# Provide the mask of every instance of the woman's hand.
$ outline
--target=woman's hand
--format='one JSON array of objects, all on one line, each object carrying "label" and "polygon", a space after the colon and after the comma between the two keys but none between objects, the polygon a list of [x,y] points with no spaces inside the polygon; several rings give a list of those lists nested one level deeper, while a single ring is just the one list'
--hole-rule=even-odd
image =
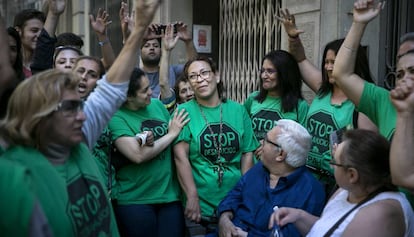
[{"label": "woman's hand", "polygon": [[300,217],[300,209],[293,208],[281,207],[274,211],[271,216],[269,220],[269,229],[273,228],[274,224],[276,224],[280,226],[283,226],[287,224],[296,222]]},{"label": "woman's hand", "polygon": [[174,37],[174,25],[172,24],[167,24],[166,26],[165,33],[163,36],[162,41],[162,45],[163,49],[167,51],[171,51],[175,47],[177,43],[179,38],[178,35]]},{"label": "woman's hand", "polygon": [[284,26],[286,32],[290,38],[297,38],[299,35],[300,34],[304,32],[303,30],[298,30],[296,26],[295,19],[294,15],[292,15],[290,14],[288,9],[283,10],[285,11],[281,10],[280,13],[281,16],[276,16],[276,19],[282,22]]},{"label": "woman's hand", "polygon": [[178,136],[182,129],[190,120],[191,119],[186,117],[188,117],[188,113],[183,109],[180,111],[176,110],[174,113],[173,118],[170,120],[169,124],[168,133],[170,133],[175,136]]},{"label": "woman's hand", "polygon": [[374,0],[359,0],[354,3],[353,18],[354,22],[366,24],[373,19],[378,15],[384,3],[385,2],[379,2],[375,8],[374,4]]},{"label": "woman's hand", "polygon": [[200,209],[199,200],[198,196],[196,197],[187,197],[186,205],[184,213],[186,217],[192,221],[199,223],[201,220],[201,213]]}]

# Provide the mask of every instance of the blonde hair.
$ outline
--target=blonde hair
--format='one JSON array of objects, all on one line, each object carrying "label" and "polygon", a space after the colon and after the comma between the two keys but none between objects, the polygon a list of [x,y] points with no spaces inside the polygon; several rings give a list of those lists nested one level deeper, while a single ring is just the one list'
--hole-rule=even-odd
[{"label": "blonde hair", "polygon": [[15,90],[10,98],[5,118],[0,121],[0,134],[5,141],[10,145],[19,145],[32,146],[38,148],[42,147],[41,141],[42,135],[48,132],[41,129],[39,125],[42,121],[46,121],[50,115],[54,112],[62,98],[64,91],[69,90],[76,90],[79,84],[80,78],[71,72],[67,73],[56,69],[52,69],[37,74],[23,81]]}]

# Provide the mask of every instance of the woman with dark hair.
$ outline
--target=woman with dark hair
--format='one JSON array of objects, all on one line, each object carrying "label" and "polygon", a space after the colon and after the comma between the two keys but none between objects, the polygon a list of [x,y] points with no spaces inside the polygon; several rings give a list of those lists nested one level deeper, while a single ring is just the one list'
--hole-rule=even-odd
[{"label": "woman with dark hair", "polygon": [[253,164],[253,152],[259,144],[254,137],[250,119],[242,105],[227,99],[222,94],[224,88],[215,64],[211,59],[201,56],[187,62],[184,67],[184,75],[190,83],[195,96],[192,100],[178,106],[177,110],[184,109],[189,113],[190,121],[183,129],[175,142],[174,151],[178,177],[186,199],[185,214],[188,219],[198,222],[202,219],[213,223],[216,217],[216,209],[219,203],[240,178]]},{"label": "woman with dark hair", "polygon": [[[130,78],[127,96],[127,100],[121,108],[115,114],[108,125],[112,135],[112,139],[117,150],[131,162],[119,169],[116,174],[118,192],[115,210],[117,216],[120,231],[123,236],[140,236],[144,237],[157,236],[173,236],[180,237],[184,236],[184,219],[182,205],[180,198],[180,189],[175,174],[172,159],[171,144],[178,135],[184,125],[188,123],[187,114],[184,110],[175,111],[170,121],[170,114],[159,100],[151,98],[152,92],[148,78],[142,70],[135,68]],[[143,146],[146,139],[142,139],[142,144],[137,142],[137,138],[142,136],[144,131],[151,131],[155,140],[153,146]]]},{"label": "woman with dark hair", "polygon": [[[302,32],[296,28],[294,16],[287,10],[281,12],[282,17],[277,17],[283,23],[288,36],[289,50],[295,58],[298,64],[305,83],[317,94],[311,104],[307,116],[306,127],[312,136],[312,146],[307,163],[309,168],[314,172],[315,176],[325,184],[327,196],[331,195],[335,187],[335,181],[333,175],[333,170],[328,163],[331,158],[329,147],[329,135],[334,131],[349,126],[377,131],[376,127],[367,116],[357,111],[354,105],[339,87],[332,75],[335,59],[339,49],[343,42],[343,39],[333,41],[327,44],[324,50],[320,70],[311,63],[306,57],[304,53],[304,49],[299,37]],[[367,56],[365,50],[360,46],[357,52],[357,62],[355,66],[355,72],[367,81],[372,83],[373,81],[369,68]]]},{"label": "woman with dark hair", "polygon": [[5,115],[7,108],[8,101],[10,96],[19,83],[23,81],[25,77],[23,71],[23,65],[21,47],[21,40],[18,32],[12,27],[8,27],[7,30],[8,35],[9,51],[10,63],[14,69],[15,75],[14,79],[4,91],[0,98],[0,119]]},{"label": "woman with dark hair", "polygon": [[181,75],[176,81],[173,89],[174,89],[175,94],[176,96],[176,100],[177,104],[185,103],[186,102],[194,98],[194,92],[190,84],[187,80],[187,78],[183,75]]},{"label": "woman with dark hair", "polygon": [[347,131],[343,135],[343,141],[338,144],[334,144],[333,157],[330,163],[334,170],[335,178],[340,188],[332,196],[323,210],[321,217],[314,216],[301,209],[282,207],[273,213],[270,219],[270,226],[277,224],[282,227],[288,223],[294,223],[303,236],[349,236],[380,237],[384,236],[403,237],[414,236],[414,213],[405,195],[397,191],[397,187],[392,184],[389,161],[390,145],[386,138],[373,131],[358,129]]},{"label": "woman with dark hair", "polygon": [[[262,142],[266,133],[274,127],[279,119],[290,119],[304,125],[308,108],[308,104],[303,98],[301,90],[302,83],[301,76],[297,63],[291,54],[282,50],[276,50],[268,53],[262,60],[260,72],[260,90],[252,93],[246,100],[244,104],[252,121],[252,125],[256,138]],[[261,152],[261,147],[255,152],[256,156],[260,156]]]},{"label": "woman with dark hair", "polygon": [[21,40],[18,32],[12,27],[8,27],[7,30],[9,38],[10,61],[14,70],[15,70],[16,76],[16,77],[20,83],[24,78],[23,67],[22,59],[23,60],[22,56],[21,47]]}]

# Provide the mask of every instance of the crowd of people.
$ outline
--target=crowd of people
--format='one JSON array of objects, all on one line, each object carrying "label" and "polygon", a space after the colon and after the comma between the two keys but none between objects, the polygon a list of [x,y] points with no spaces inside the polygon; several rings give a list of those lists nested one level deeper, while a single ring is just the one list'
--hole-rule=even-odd
[{"label": "crowd of people", "polygon": [[[0,232],[6,236],[190,236],[188,223],[199,223],[204,235],[225,237],[238,236],[305,236],[414,236],[414,217],[412,196],[414,192],[414,33],[407,33],[401,39],[397,57],[396,86],[390,91],[375,85],[369,69],[367,56],[360,42],[367,24],[379,15],[383,3],[376,3],[372,0],[357,0],[354,4],[352,25],[346,37],[328,43],[323,51],[321,68],[316,67],[307,59],[293,15],[286,9],[274,18],[281,22],[288,36],[289,50],[272,50],[263,57],[258,75],[259,90],[252,92],[242,105],[226,97],[218,68],[213,59],[197,54],[192,41],[192,34],[185,23],[161,24],[151,23],[159,5],[160,0],[134,0],[134,11],[130,13],[127,3],[121,2],[119,14],[123,43],[120,53],[116,56],[106,30],[110,24],[109,15],[102,8],[89,18],[101,48],[102,58],[83,54],[83,39],[69,31],[56,36],[57,23],[66,6],[66,0],[47,0],[47,13],[32,9],[23,10],[16,15],[13,27],[6,28],[4,21],[0,22],[0,44],[9,45],[0,54],[0,195],[0,213],[9,213],[0,218]],[[186,45],[187,61],[184,65],[170,65],[171,52],[180,40]],[[310,105],[302,98],[302,80],[317,94]],[[138,53],[143,64],[138,68]]]}]

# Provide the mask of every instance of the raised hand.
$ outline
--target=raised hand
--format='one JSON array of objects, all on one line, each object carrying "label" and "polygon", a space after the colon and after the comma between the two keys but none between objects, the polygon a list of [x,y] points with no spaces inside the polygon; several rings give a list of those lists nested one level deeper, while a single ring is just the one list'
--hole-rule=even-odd
[{"label": "raised hand", "polygon": [[129,11],[128,4],[124,2],[121,2],[121,7],[119,13],[120,22],[121,26],[121,29],[123,37],[123,41],[124,43],[135,26],[135,11],[132,11],[132,13],[130,17]]},{"label": "raised hand", "polygon": [[92,14],[89,15],[90,19],[91,25],[94,31],[98,34],[102,35],[106,35],[107,26],[113,22],[111,21],[109,21],[109,14],[105,11],[102,9],[100,7],[96,15],[96,19]]},{"label": "raised hand", "polygon": [[164,34],[164,32],[161,32],[161,34],[157,34],[158,28],[162,25],[159,23],[153,23],[149,25],[145,34],[144,38],[147,40],[153,39],[162,38]]},{"label": "raised hand", "polygon": [[410,79],[402,79],[397,81],[397,85],[396,86],[390,93],[391,100],[395,107],[397,111],[397,112],[402,113],[414,114],[414,81]]},{"label": "raised hand", "polygon": [[66,4],[66,0],[49,0],[48,3],[49,12],[50,12],[55,15],[60,15],[64,12]]},{"label": "raised hand", "polygon": [[135,22],[136,26],[138,25],[147,27],[151,22],[160,3],[160,0],[135,0],[136,11],[135,14]]},{"label": "raised hand", "polygon": [[374,0],[359,0],[354,3],[353,17],[353,21],[355,22],[362,23],[367,23],[376,17],[379,13],[385,3],[384,2],[380,2],[375,6]]},{"label": "raised hand", "polygon": [[175,24],[177,28],[177,35],[179,38],[180,39],[184,41],[191,41],[192,39],[192,35],[190,31],[188,30],[187,25],[180,21],[178,22],[175,23]]},{"label": "raised hand", "polygon": [[289,10],[287,9],[280,11],[280,16],[275,16],[277,20],[281,21],[284,26],[285,30],[289,37],[294,38],[298,37],[299,35],[300,34],[304,32],[303,30],[298,30],[296,26],[295,20],[295,16],[290,14]]},{"label": "raised hand", "polygon": [[174,25],[172,24],[167,24],[165,32],[162,39],[162,46],[164,50],[171,51],[176,45],[178,41],[179,37],[178,35],[174,37]]}]

